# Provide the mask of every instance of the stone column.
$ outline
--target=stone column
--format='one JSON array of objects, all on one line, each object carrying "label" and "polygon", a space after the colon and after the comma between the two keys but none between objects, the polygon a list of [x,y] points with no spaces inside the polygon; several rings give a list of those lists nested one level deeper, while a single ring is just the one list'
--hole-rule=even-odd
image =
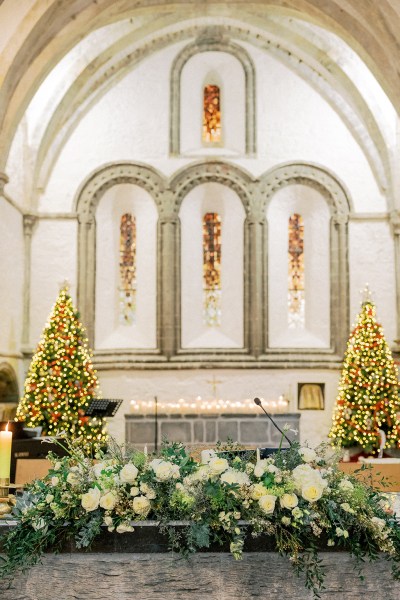
[{"label": "stone column", "polygon": [[248,215],[246,222],[246,229],[245,252],[247,258],[245,264],[245,300],[244,304],[245,324],[245,340],[247,340],[250,354],[257,357],[264,351],[266,344],[266,334],[265,330],[266,324],[265,314],[266,310],[265,277],[264,265],[266,264],[266,254],[265,239],[266,223],[264,215],[259,211],[255,211]]},{"label": "stone column", "polygon": [[348,263],[348,214],[335,214],[332,219],[331,234],[331,241],[332,247],[331,258],[331,320],[332,342],[336,353],[342,355],[346,349],[346,345],[349,334],[349,286]]},{"label": "stone column", "polygon": [[32,237],[34,229],[38,221],[38,217],[30,214],[24,214],[23,219],[24,247],[24,285],[23,308],[22,340],[23,350],[30,350],[29,345],[30,337],[30,309],[31,287],[31,257]]},{"label": "stone column", "polygon": [[81,321],[85,327],[90,347],[94,347],[95,300],[95,234],[95,222],[94,217],[91,213],[78,215],[78,279],[77,300]]},{"label": "stone column", "polygon": [[394,240],[395,262],[395,276],[396,298],[396,337],[394,351],[399,354],[400,350],[400,210],[393,210],[390,215],[390,219]]},{"label": "stone column", "polygon": [[168,190],[163,194],[162,208],[158,228],[158,260],[157,289],[157,331],[157,344],[162,354],[168,358],[176,354],[180,343],[180,333],[181,329],[180,316],[180,241],[179,218],[175,211],[172,192]]},{"label": "stone column", "polygon": [[4,186],[9,182],[9,178],[8,177],[4,172],[0,172],[0,196],[3,196],[4,190]]}]

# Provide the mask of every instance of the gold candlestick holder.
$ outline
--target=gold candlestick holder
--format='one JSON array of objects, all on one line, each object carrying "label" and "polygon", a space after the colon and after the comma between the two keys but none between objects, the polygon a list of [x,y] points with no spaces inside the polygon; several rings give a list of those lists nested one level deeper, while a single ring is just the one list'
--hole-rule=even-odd
[{"label": "gold candlestick holder", "polygon": [[12,509],[15,504],[15,496],[12,494],[10,494],[10,488],[14,488],[18,486],[10,484],[9,478],[0,478],[0,518],[6,518],[12,511]]}]

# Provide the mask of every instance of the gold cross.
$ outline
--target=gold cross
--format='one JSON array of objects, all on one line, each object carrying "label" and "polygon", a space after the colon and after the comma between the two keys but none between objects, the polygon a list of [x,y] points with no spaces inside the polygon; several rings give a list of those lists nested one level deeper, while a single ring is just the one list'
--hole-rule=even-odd
[{"label": "gold cross", "polygon": [[217,385],[221,383],[223,383],[223,381],[217,379],[215,375],[214,374],[212,380],[207,380],[207,383],[210,383],[212,388],[213,397],[215,400],[217,396],[216,391],[217,393]]}]

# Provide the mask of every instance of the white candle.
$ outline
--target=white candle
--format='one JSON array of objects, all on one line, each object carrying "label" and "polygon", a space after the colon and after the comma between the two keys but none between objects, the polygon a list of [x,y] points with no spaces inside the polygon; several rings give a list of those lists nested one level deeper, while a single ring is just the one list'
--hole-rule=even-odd
[{"label": "white candle", "polygon": [[8,430],[8,423],[5,431],[0,431],[0,480],[5,479],[9,480],[10,476],[11,454],[12,436],[12,432]]},{"label": "white candle", "polygon": [[144,455],[147,456],[148,454],[147,444],[146,446],[145,444],[144,449]]},{"label": "white candle", "polygon": [[260,450],[258,447],[256,451],[257,463],[260,462]]}]

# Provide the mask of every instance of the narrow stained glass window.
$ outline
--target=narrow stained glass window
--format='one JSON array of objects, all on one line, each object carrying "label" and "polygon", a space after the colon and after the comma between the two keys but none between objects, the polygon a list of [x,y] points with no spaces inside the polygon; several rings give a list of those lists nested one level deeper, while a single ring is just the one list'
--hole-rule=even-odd
[{"label": "narrow stained glass window", "polygon": [[120,262],[119,266],[120,276],[120,285],[119,289],[120,301],[120,308],[119,315],[121,324],[130,324],[134,321],[136,306],[136,221],[132,214],[128,213],[121,216],[120,229]]},{"label": "narrow stained glass window", "polygon": [[289,219],[288,269],[288,324],[289,328],[302,329],[305,325],[305,297],[304,274],[304,226],[302,217],[298,214],[293,214]]},{"label": "narrow stained glass window", "polygon": [[221,141],[221,121],[220,98],[220,88],[216,85],[206,85],[204,88],[204,95],[203,100],[204,104],[203,113],[203,128],[202,141],[208,143],[215,143]]},{"label": "narrow stained glass window", "polygon": [[204,303],[204,320],[205,324],[211,327],[221,325],[221,219],[219,214],[215,213],[205,213],[203,220],[203,281]]}]

